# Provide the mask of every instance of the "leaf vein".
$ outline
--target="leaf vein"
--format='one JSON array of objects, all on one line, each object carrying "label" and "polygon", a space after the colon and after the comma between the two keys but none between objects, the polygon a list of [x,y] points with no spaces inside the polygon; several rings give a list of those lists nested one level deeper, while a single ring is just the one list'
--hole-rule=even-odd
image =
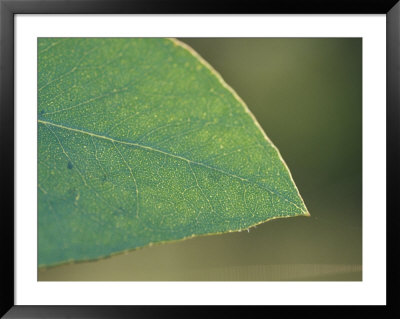
[{"label": "leaf vein", "polygon": [[[78,173],[84,183],[85,186],[93,192],[96,196],[97,197],[107,205],[110,209],[114,209],[115,207],[110,206],[107,200],[96,191],[93,187],[88,184],[84,176],[80,170],[76,165],[73,166],[75,166]],[[64,154],[68,159],[71,163],[75,163],[74,162],[68,154],[62,144],[59,138],[55,132],[49,126],[49,124],[45,124],[46,128],[54,135],[58,142]]]},{"label": "leaf vein", "polygon": [[133,180],[135,185],[136,199],[136,216],[138,219],[139,215],[139,192],[137,184],[137,181],[134,175],[130,166],[127,162],[122,154],[118,148],[116,147],[115,142],[112,142],[114,147],[117,151],[127,167]]},{"label": "leaf vein", "polygon": [[204,167],[212,170],[217,171],[223,174],[242,181],[259,186],[272,194],[279,197],[288,203],[294,206],[303,212],[305,212],[304,209],[299,206],[298,205],[277,192],[263,185],[245,178],[218,168],[199,162],[194,161],[186,158],[179,155],[170,153],[150,146],[131,142],[120,140],[115,139],[107,136],[97,134],[87,131],[66,126],[42,120],[38,120],[37,122],[45,125],[49,125],[63,129],[86,135],[92,136],[97,138],[110,141],[110,142],[133,146],[139,148],[158,153],[188,162],[189,163]]}]

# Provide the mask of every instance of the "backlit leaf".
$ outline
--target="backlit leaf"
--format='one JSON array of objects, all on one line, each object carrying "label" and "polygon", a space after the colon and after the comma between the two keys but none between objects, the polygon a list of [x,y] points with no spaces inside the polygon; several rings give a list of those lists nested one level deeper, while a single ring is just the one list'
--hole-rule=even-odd
[{"label": "backlit leaf", "polygon": [[288,170],[276,148],[267,137],[244,103],[211,67],[191,49],[176,40],[127,38],[105,39],[99,38],[83,39],[39,38],[38,46],[38,265],[51,265],[73,260],[90,260],[155,243],[177,240],[197,235],[221,233],[242,230],[274,218],[309,215]]}]

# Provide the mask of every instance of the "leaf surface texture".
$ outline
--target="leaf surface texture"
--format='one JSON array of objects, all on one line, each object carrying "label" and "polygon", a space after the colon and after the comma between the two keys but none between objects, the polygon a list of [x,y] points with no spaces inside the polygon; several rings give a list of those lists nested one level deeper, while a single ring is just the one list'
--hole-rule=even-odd
[{"label": "leaf surface texture", "polygon": [[68,261],[90,260],[155,243],[176,240],[197,235],[221,233],[242,230],[273,218],[309,215],[287,168],[275,146],[271,143],[241,99],[204,60],[184,44],[173,39],[109,38],[39,38],[38,46],[38,266],[57,264]]}]

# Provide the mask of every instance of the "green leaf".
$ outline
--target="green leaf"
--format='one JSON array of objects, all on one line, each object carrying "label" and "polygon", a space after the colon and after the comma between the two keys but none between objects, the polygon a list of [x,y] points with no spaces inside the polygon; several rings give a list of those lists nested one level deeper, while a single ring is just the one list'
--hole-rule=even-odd
[{"label": "green leaf", "polygon": [[182,239],[198,235],[223,233],[242,230],[274,218],[309,214],[286,166],[277,149],[267,137],[244,103],[213,69],[190,48],[177,40],[163,39],[39,38],[38,43],[38,265],[53,265],[68,261],[90,260],[152,244]]}]

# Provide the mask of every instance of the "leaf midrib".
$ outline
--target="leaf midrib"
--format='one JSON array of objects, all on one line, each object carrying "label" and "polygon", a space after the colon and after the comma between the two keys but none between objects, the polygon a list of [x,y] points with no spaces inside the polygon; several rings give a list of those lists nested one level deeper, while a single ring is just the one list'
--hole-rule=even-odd
[{"label": "leaf midrib", "polygon": [[266,190],[272,194],[281,198],[290,204],[301,210],[303,213],[307,213],[303,209],[289,199],[277,192],[268,188],[264,185],[258,183],[248,179],[212,166],[199,162],[191,160],[187,158],[152,147],[147,145],[131,142],[115,139],[107,136],[101,135],[80,129],[74,128],[51,122],[38,119],[38,123],[45,125],[49,125],[55,127],[94,137],[112,142],[136,147],[144,149],[149,151],[154,152],[160,153],[174,158],[182,160],[188,163],[204,167],[208,169],[214,170],[219,172],[225,175],[238,179],[245,182],[259,186],[261,188]]}]

